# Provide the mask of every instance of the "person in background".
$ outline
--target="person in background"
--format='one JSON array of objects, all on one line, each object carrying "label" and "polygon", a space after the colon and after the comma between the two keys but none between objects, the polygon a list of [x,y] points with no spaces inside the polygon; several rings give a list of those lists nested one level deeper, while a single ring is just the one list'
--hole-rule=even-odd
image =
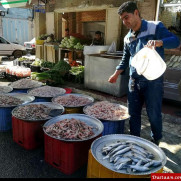
[{"label": "person in background", "polygon": [[96,31],[95,34],[95,38],[93,40],[91,45],[104,45],[104,40],[102,36],[101,37],[101,32],[100,31]]},{"label": "person in background", "polygon": [[130,70],[130,78],[128,86],[128,108],[130,116],[129,125],[130,123],[130,134],[136,136],[140,136],[141,128],[141,113],[144,102],[151,127],[151,135],[152,139],[151,141],[158,145],[162,137],[162,116],[161,112],[162,107],[163,87],[163,75],[156,79],[151,81],[147,79],[142,75],[138,75],[138,74],[135,68],[131,66],[131,61],[135,54],[139,51],[145,46],[151,48],[155,48],[159,55],[164,59],[164,48],[170,49],[178,47],[180,43],[179,39],[164,26],[162,22],[148,21],[145,20],[140,17],[140,13],[135,2],[129,1],[122,4],[118,10],[118,13],[124,24],[129,30],[128,34],[124,37],[124,45],[122,61],[120,63],[116,68],[116,70],[113,75],[111,75],[108,81],[111,83],[115,83],[121,73],[129,66]]},{"label": "person in background", "polygon": [[69,32],[69,28],[66,28],[65,31],[65,37],[68,37],[69,39],[70,36]]}]

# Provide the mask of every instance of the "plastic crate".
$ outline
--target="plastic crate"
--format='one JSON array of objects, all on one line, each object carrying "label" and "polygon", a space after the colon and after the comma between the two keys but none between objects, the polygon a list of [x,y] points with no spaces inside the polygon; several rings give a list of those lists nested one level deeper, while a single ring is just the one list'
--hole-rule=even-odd
[{"label": "plastic crate", "polygon": [[43,45],[45,40],[36,40],[36,45]]},{"label": "plastic crate", "polygon": [[10,107],[4,108],[6,107],[2,108],[1,106],[0,111],[0,131],[7,131],[12,129],[12,117],[11,113],[14,108],[15,107]]},{"label": "plastic crate", "polygon": [[13,88],[13,91],[10,93],[27,93],[28,89],[17,89]]},{"label": "plastic crate", "polygon": [[51,99],[53,98],[47,98],[35,97],[34,103],[35,102],[51,102]]},{"label": "plastic crate", "polygon": [[93,139],[87,141],[77,142],[66,142],[55,139],[45,134],[44,135],[44,149],[45,161],[62,172],[63,173],[67,175],[69,175],[73,173],[85,164],[87,163],[88,159],[88,151],[90,148],[93,141],[97,138],[101,136],[101,135]]},{"label": "plastic crate", "polygon": [[13,141],[15,142],[24,148],[28,150],[31,150],[41,146],[44,142],[44,134],[42,126],[47,121],[43,121],[29,122],[18,119],[13,116],[12,117],[13,136]]},{"label": "plastic crate", "polygon": [[125,120],[119,121],[105,121],[101,120],[104,126],[104,129],[102,135],[115,134],[124,134],[124,130]]},{"label": "plastic crate", "polygon": [[[138,175],[124,174],[115,172],[105,167],[96,160],[92,154],[91,150],[89,150],[88,161],[87,174],[87,178],[151,178],[151,175]],[[163,172],[163,168],[160,169],[160,170],[155,173],[161,173]]]}]

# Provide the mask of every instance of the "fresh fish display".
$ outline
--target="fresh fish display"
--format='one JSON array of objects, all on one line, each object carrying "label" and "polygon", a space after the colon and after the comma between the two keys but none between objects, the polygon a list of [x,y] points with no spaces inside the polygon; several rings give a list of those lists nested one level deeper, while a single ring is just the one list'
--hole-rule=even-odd
[{"label": "fresh fish display", "polygon": [[165,59],[167,67],[169,68],[173,68],[180,69],[181,67],[181,56],[172,55],[170,58],[170,55],[166,55]]},{"label": "fresh fish display", "polygon": [[97,102],[92,105],[86,107],[86,109],[84,109],[85,114],[87,114],[94,117],[98,119],[109,120],[120,120],[127,119],[129,117],[128,110],[127,108],[122,106],[118,104],[111,103],[107,101],[99,101],[101,102]]},{"label": "fresh fish display", "polygon": [[60,105],[67,107],[65,106],[71,107],[75,107],[75,106],[77,107],[84,106],[88,104],[93,103],[91,102],[93,101],[88,98],[82,96],[81,98],[81,96],[73,95],[69,94],[71,95],[61,96],[59,96],[55,98],[53,102],[57,104],[62,104]]},{"label": "fresh fish display", "polygon": [[39,120],[48,119],[50,117],[49,114],[49,113],[52,109],[49,107],[45,105],[41,104],[28,104],[30,105],[26,105],[18,107],[14,112],[13,111],[15,117],[23,120]]},{"label": "fresh fish display", "polygon": [[106,145],[102,148],[103,160],[108,159],[109,162],[114,165],[114,169],[117,170],[119,170],[126,169],[127,173],[136,172],[145,172],[149,171],[153,168],[162,165],[162,162],[158,160],[154,160],[154,158],[155,156],[149,151],[143,147],[134,142],[130,141],[125,141],[120,142],[119,140],[115,142],[108,145]]},{"label": "fresh fish display", "polygon": [[6,95],[0,95],[0,104],[1,108],[3,106],[16,106],[24,103],[24,101],[22,101],[22,100],[12,96]]},{"label": "fresh fish display", "polygon": [[27,89],[32,88],[39,87],[43,84],[42,83],[34,80],[28,79],[21,79],[17,81],[16,81],[12,83],[11,82],[11,87],[18,89],[22,89],[20,88],[24,89]]},{"label": "fresh fish display", "polygon": [[64,89],[57,87],[46,86],[42,86],[42,87],[35,88],[29,91],[28,94],[33,96],[42,97],[54,97],[58,95],[63,94],[66,92],[65,89]]},{"label": "fresh fish display", "polygon": [[70,119],[65,119],[57,122],[49,126],[45,127],[44,128],[46,133],[54,137],[55,138],[61,138],[69,140],[83,140],[94,135],[93,128],[94,127],[90,126],[83,122],[79,120],[72,118]]}]

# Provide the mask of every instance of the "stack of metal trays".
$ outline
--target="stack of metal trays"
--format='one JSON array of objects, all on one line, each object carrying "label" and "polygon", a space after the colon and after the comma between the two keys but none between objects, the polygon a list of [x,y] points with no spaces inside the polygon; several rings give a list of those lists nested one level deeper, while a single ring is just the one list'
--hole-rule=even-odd
[{"label": "stack of metal trays", "polygon": [[[151,173],[155,173],[160,170],[165,166],[167,160],[164,152],[158,146],[147,140],[139,137],[129,135],[121,134],[113,134],[111,135],[107,135],[99,138],[95,140],[94,141],[91,146],[91,151],[93,156],[98,162],[99,163],[110,170],[121,174],[138,175],[150,175]],[[147,150],[148,152],[153,154],[154,156],[154,160],[161,162],[161,165],[156,167],[150,167],[150,170],[148,171],[135,172],[131,171],[129,174],[125,169],[115,169],[114,163],[110,163],[110,160],[108,159],[103,159],[105,156],[102,152],[103,147],[107,146],[113,143],[118,142],[116,141],[123,142],[128,141],[138,145]]]}]

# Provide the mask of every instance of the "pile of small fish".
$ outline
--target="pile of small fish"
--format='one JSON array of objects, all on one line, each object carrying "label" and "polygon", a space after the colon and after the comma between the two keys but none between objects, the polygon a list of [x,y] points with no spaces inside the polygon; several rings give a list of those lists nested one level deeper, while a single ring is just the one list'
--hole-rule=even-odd
[{"label": "pile of small fish", "polygon": [[74,95],[67,95],[65,96],[59,96],[54,99],[54,103],[56,103],[61,104],[61,105],[66,107],[67,106],[72,107],[70,106],[75,107],[84,106],[93,102],[88,98]]},{"label": "pile of small fish", "polygon": [[152,168],[157,167],[162,165],[162,162],[157,160],[154,160],[154,155],[146,149],[132,141],[119,141],[119,140],[115,142],[108,145],[105,145],[102,149],[102,154],[106,156],[103,157],[103,161],[105,159],[109,159],[109,162],[113,164],[114,169],[118,171],[119,170],[124,170],[128,173],[134,172],[132,173],[139,172],[146,172],[151,170]]},{"label": "pile of small fish", "polygon": [[23,88],[24,89],[25,88],[30,89],[28,88],[33,88],[38,87],[42,85],[43,84],[39,82],[34,80],[28,79],[21,79],[17,81],[16,81],[12,83],[11,82],[11,87],[19,89]]},{"label": "pile of small fish", "polygon": [[83,122],[79,120],[72,118],[70,119],[66,119],[59,121],[54,124],[51,125],[47,127],[43,127],[45,128],[45,132],[56,138],[58,138],[70,140],[83,140],[88,138],[94,135],[93,128],[94,127],[90,126]]},{"label": "pile of small fish", "polygon": [[18,107],[13,113],[13,117],[14,116],[17,118],[24,120],[40,120],[47,119],[51,116],[48,115],[52,109],[49,107],[45,105],[41,104],[28,104],[30,105],[26,105]]},{"label": "pile of small fish", "polygon": [[165,60],[166,62],[167,67],[172,68],[174,68],[181,69],[181,56],[172,55],[170,58],[170,56],[166,56]]},{"label": "pile of small fish", "polygon": [[97,102],[90,106],[86,106],[88,107],[83,111],[87,114],[96,118],[106,120],[120,120],[127,119],[129,116],[128,111],[129,110],[125,108],[118,104],[111,103],[107,101],[99,101],[101,102]]},{"label": "pile of small fish", "polygon": [[0,86],[0,93],[8,93],[12,91],[12,88],[7,86]]},{"label": "pile of small fish", "polygon": [[47,86],[44,86],[30,90],[28,94],[33,96],[42,97],[54,97],[58,95],[63,94],[66,92],[65,89],[60,88],[56,87]]},{"label": "pile of small fish", "polygon": [[12,96],[4,95],[0,95],[0,106],[16,106],[21,104],[24,102],[22,100]]}]

